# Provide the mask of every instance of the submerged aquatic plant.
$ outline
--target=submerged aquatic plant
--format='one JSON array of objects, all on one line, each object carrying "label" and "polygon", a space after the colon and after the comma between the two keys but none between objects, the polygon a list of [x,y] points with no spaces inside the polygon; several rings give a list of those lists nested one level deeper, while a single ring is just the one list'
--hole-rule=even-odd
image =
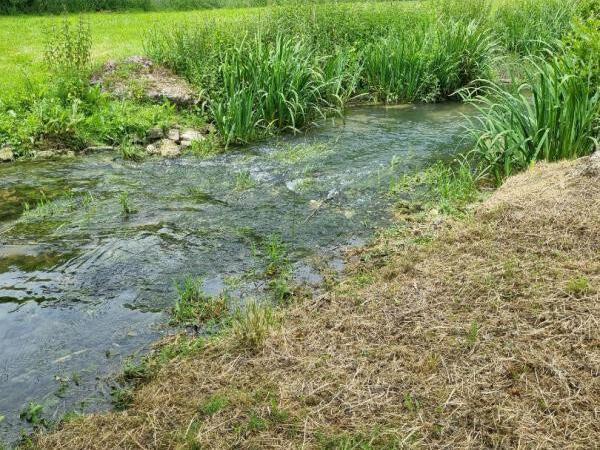
[{"label": "submerged aquatic plant", "polygon": [[527,168],[536,161],[554,161],[579,157],[590,154],[598,143],[598,120],[600,116],[600,94],[588,80],[576,74],[571,59],[567,56],[553,58],[548,61],[537,58],[529,58],[532,68],[528,74],[530,81],[520,86],[517,92],[512,92],[493,82],[486,80],[479,96],[471,100],[480,113],[472,119],[470,127],[472,133],[477,139],[474,151],[482,166],[483,173],[490,173],[498,184],[512,174]]},{"label": "submerged aquatic plant", "polygon": [[119,199],[119,203],[121,207],[122,214],[126,216],[128,216],[131,214],[135,213],[135,209],[133,207],[130,202],[128,193],[124,192],[122,194],[121,192]]}]

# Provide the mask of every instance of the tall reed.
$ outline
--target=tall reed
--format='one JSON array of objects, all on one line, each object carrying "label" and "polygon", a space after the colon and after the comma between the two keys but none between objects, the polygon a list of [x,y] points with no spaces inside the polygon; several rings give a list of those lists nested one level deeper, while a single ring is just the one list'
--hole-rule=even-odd
[{"label": "tall reed", "polygon": [[535,161],[555,161],[583,156],[591,153],[598,143],[598,122],[600,115],[600,94],[588,80],[575,74],[572,60],[566,56],[549,59],[530,58],[529,62],[533,68],[528,71],[530,81],[520,86],[517,92],[510,92],[492,81],[485,81],[480,96],[471,101],[480,113],[471,123],[471,131],[477,139],[474,154],[481,162],[484,173],[490,173],[499,184],[511,174],[525,169]]},{"label": "tall reed", "polygon": [[227,55],[219,70],[223,83],[223,89],[220,96],[214,102],[211,109],[217,127],[227,143],[243,143],[274,130],[296,130],[318,117],[323,117],[326,109],[336,110],[341,106],[328,102],[331,97],[342,99],[339,94],[340,74],[335,68],[323,71],[320,60],[308,46],[301,41],[294,42],[289,38],[278,35],[273,43],[264,42],[259,35],[252,39],[244,41]]},{"label": "tall reed", "polygon": [[578,0],[506,0],[498,5],[491,20],[496,34],[505,48],[510,51],[525,55],[538,52],[553,44],[570,30],[572,17],[577,9]]},{"label": "tall reed", "polygon": [[375,93],[379,99],[386,101],[435,101],[452,96],[456,90],[475,80],[488,77],[495,52],[495,44],[488,29],[475,22],[450,21],[444,24],[438,23],[428,28],[386,37],[368,46],[364,53],[365,87],[368,91]]}]

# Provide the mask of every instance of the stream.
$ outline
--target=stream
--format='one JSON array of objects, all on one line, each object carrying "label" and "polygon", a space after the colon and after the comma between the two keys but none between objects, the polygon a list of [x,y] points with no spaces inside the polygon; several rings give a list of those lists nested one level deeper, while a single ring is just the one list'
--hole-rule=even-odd
[{"label": "stream", "polygon": [[[112,381],[129,357],[142,355],[162,336],[175,332],[169,325],[169,311],[176,298],[175,283],[188,275],[203,277],[205,292],[215,295],[228,288],[241,300],[265,295],[262,277],[266,262],[262,249],[273,236],[279,237],[288,250],[295,281],[318,287],[323,269],[340,271],[343,267],[342,253],[347,248],[364,244],[380,228],[389,226],[394,200],[388,193],[391,180],[418,171],[441,159],[446,159],[465,146],[463,125],[469,108],[459,103],[355,108],[343,120],[328,120],[304,134],[267,141],[206,159],[190,156],[173,159],[148,159],[141,162],[125,161],[111,152],[66,159],[26,161],[0,165],[0,419],[0,443],[13,440],[30,425],[18,416],[30,402],[43,405],[43,417],[56,421],[67,411],[92,412],[109,408]],[[135,212],[123,214],[123,202]]]}]

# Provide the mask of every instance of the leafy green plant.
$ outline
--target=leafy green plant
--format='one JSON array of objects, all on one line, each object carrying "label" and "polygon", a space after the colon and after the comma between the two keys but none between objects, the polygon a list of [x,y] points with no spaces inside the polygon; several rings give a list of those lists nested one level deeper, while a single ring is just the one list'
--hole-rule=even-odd
[{"label": "leafy green plant", "polygon": [[569,281],[566,289],[569,294],[576,296],[582,296],[587,294],[592,291],[589,280],[584,277],[577,277],[570,280]]},{"label": "leafy green plant", "polygon": [[80,74],[84,74],[89,70],[91,62],[91,47],[92,43],[90,25],[81,16],[75,28],[73,28],[69,20],[64,19],[60,27],[56,27],[47,33],[48,39],[45,46],[44,59],[46,64],[52,72],[59,74],[63,73]]},{"label": "leafy green plant", "polygon": [[172,311],[173,322],[185,325],[196,325],[223,319],[225,315],[229,313],[229,302],[226,294],[222,294],[216,297],[207,295],[202,291],[203,279],[188,276],[180,283],[176,285],[178,296]]},{"label": "leafy green plant", "polygon": [[133,392],[129,389],[124,388],[119,386],[113,386],[110,393],[111,397],[111,402],[116,411],[121,411],[125,410],[130,407],[133,402],[134,398]]},{"label": "leafy green plant", "polygon": [[227,398],[219,395],[214,395],[210,397],[206,403],[204,403],[200,409],[201,413],[205,416],[212,416],[216,414],[227,406],[229,402]]},{"label": "leafy green plant", "polygon": [[234,177],[235,179],[235,190],[240,191],[245,191],[252,188],[256,186],[257,183],[252,176],[249,171],[242,171],[236,173]]},{"label": "leafy green plant", "polygon": [[121,207],[121,211],[124,216],[128,216],[136,212],[136,211],[130,202],[128,193],[124,192],[122,194],[121,192],[119,199],[119,203]]},{"label": "leafy green plant", "polygon": [[491,38],[489,30],[476,22],[451,21],[445,25],[435,24],[427,28],[388,36],[372,44],[365,50],[364,63],[365,82],[368,90],[387,102],[437,101],[455,94],[456,90],[476,80],[489,76],[490,66],[495,54],[495,44]]},{"label": "leafy green plant", "polygon": [[542,51],[552,45],[570,30],[572,16],[577,9],[578,0],[522,0],[505,2],[497,8],[491,20],[494,27],[494,32],[507,50],[525,55]]},{"label": "leafy green plant", "polygon": [[279,235],[271,235],[267,240],[265,246],[265,253],[268,264],[265,273],[268,276],[274,276],[286,271],[289,265],[289,261],[286,247],[283,241]]},{"label": "leafy green plant", "polygon": [[39,404],[35,403],[29,403],[27,407],[20,413],[20,419],[24,420],[33,425],[34,426],[38,426],[47,427],[47,421],[42,417],[43,411],[43,406]]},{"label": "leafy green plant", "polygon": [[400,195],[410,192],[412,196],[424,202],[431,209],[435,209],[444,214],[461,217],[466,213],[466,207],[474,201],[479,194],[478,185],[480,181],[478,176],[465,156],[455,159],[451,164],[440,160],[427,169],[414,175],[406,176],[392,181],[390,185],[390,193],[394,195]]},{"label": "leafy green plant", "polygon": [[145,155],[141,148],[129,142],[124,142],[120,147],[120,151],[123,158],[128,160],[135,161],[140,161],[144,159]]},{"label": "leafy green plant", "polygon": [[574,58],[575,68],[581,77],[590,79],[592,85],[598,86],[600,82],[600,11],[585,12],[586,18],[578,18],[574,20],[572,32],[563,39],[566,44],[566,48]]}]

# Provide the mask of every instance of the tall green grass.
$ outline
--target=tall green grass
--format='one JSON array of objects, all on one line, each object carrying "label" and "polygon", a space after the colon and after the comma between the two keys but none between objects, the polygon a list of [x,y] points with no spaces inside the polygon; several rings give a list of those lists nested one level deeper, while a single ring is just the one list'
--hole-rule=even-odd
[{"label": "tall green grass", "polygon": [[338,111],[345,98],[345,92],[342,82],[344,60],[335,57],[328,61],[316,57],[313,51],[302,41],[293,42],[290,38],[277,36],[274,43],[264,42],[258,36],[251,40],[245,41],[228,54],[220,67],[220,75],[223,80],[223,89],[220,96],[212,103],[211,110],[216,126],[227,143],[244,143],[268,133],[273,129],[294,131],[306,125],[316,118],[325,116],[328,111]]},{"label": "tall green grass", "polygon": [[182,74],[204,90],[210,115],[227,143],[244,143],[265,135],[284,130],[297,130],[330,113],[339,114],[348,102],[356,99],[387,101],[438,101],[453,96],[456,90],[478,79],[488,77],[496,51],[494,40],[485,22],[473,19],[472,11],[452,17],[442,16],[434,7],[415,4],[390,5],[361,3],[357,4],[307,6],[295,5],[270,8],[259,18],[179,26],[171,30],[152,30],[146,42],[147,53],[154,59]]},{"label": "tall green grass", "polygon": [[365,90],[376,94],[378,98],[386,102],[393,101],[412,102],[417,101],[428,102],[437,101],[454,95],[456,90],[475,80],[488,77],[495,52],[495,45],[490,35],[490,30],[476,22],[456,21],[442,24],[438,23],[426,29],[386,37],[368,46],[364,53]]},{"label": "tall green grass", "polygon": [[197,9],[232,7],[263,6],[267,5],[267,0],[1,0],[0,5],[0,14],[55,14],[96,11],[141,10],[147,11],[154,10],[163,10],[167,9],[174,10]]},{"label": "tall green grass", "polygon": [[509,51],[525,55],[542,50],[560,39],[570,31],[572,19],[579,6],[579,0],[509,0],[498,5],[491,19],[496,34],[504,47]]},{"label": "tall green grass", "polygon": [[484,173],[491,174],[498,184],[513,173],[526,169],[536,161],[554,161],[579,157],[590,154],[598,144],[600,109],[600,93],[590,80],[576,74],[573,59],[568,56],[547,59],[530,58],[529,80],[514,93],[491,81],[486,81],[479,97],[471,101],[481,114],[472,121],[471,130],[476,138],[474,155],[481,162]]}]

